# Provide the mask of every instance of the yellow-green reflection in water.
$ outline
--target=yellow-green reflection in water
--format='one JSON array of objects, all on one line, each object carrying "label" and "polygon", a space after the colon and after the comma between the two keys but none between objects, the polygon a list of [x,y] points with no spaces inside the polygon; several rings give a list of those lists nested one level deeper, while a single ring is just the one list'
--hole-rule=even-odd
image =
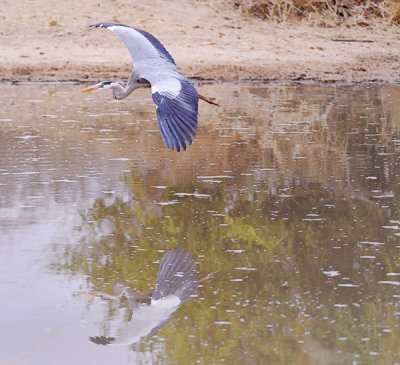
[{"label": "yellow-green reflection in water", "polygon": [[[55,236],[43,250],[50,254],[46,263],[51,275],[60,274],[63,280],[83,280],[80,289],[111,292],[114,284],[121,281],[142,292],[153,289],[160,260],[166,251],[179,247],[190,253],[197,263],[200,277],[215,271],[214,277],[200,283],[197,297],[183,304],[158,332],[124,349],[127,362],[170,364],[270,364],[384,364],[400,362],[399,338],[400,296],[400,216],[399,203],[400,112],[398,87],[337,87],[310,85],[221,85],[201,85],[201,93],[216,97],[223,107],[201,106],[199,132],[189,150],[180,154],[165,150],[158,132],[152,103],[145,92],[119,103],[104,94],[85,96],[75,94],[75,87],[5,87],[9,96],[4,101],[1,144],[5,190],[17,182],[24,190],[18,194],[20,203],[28,196],[45,196],[45,202],[32,205],[30,219],[38,219],[33,210],[69,205],[68,216],[75,221],[69,230]],[[92,336],[114,336],[129,322],[131,313],[126,300],[109,301],[78,295],[76,300]],[[15,97],[22,94],[26,98],[37,90],[43,103],[31,101],[28,114],[16,105]],[[87,347],[82,348],[99,364],[109,347],[91,344],[86,336]],[[12,207],[16,200],[11,189],[5,204]],[[12,220],[4,230],[22,221]],[[70,284],[71,295],[78,288]]]}]

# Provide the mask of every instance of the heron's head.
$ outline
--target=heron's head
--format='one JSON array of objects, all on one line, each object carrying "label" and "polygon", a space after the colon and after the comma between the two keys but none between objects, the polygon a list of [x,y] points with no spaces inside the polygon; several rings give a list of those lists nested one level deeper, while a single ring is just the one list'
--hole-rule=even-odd
[{"label": "heron's head", "polygon": [[97,90],[102,90],[111,89],[115,83],[114,83],[110,81],[103,81],[99,83],[94,85],[80,90],[80,92],[87,92]]}]

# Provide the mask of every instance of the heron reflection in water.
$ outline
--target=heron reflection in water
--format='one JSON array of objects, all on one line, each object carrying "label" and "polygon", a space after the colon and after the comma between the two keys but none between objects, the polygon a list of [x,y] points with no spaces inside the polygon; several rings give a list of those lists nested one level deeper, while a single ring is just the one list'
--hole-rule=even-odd
[{"label": "heron reflection in water", "polygon": [[214,273],[209,274],[200,280],[197,280],[197,273],[196,264],[189,253],[181,249],[175,249],[166,253],[161,261],[154,290],[149,293],[139,292],[125,284],[116,284],[113,289],[113,295],[97,292],[94,294],[107,299],[116,299],[125,296],[133,313],[130,321],[126,329],[117,337],[112,337],[98,336],[90,337],[90,341],[103,345],[129,345],[140,341],[143,337],[154,334],[169,321],[172,315],[179,307],[184,302],[191,299],[197,295],[198,282],[211,278]]}]

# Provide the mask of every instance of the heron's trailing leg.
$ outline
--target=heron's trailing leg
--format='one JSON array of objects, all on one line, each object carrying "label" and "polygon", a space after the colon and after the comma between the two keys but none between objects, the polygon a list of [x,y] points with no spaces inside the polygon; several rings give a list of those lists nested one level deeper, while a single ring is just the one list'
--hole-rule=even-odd
[{"label": "heron's trailing leg", "polygon": [[200,283],[208,280],[209,280],[213,279],[215,274],[219,272],[219,270],[217,271],[211,272],[206,275],[197,281]]},{"label": "heron's trailing leg", "polygon": [[198,94],[199,98],[204,101],[208,103],[213,105],[220,106],[216,101],[216,99],[215,98],[211,98]]}]

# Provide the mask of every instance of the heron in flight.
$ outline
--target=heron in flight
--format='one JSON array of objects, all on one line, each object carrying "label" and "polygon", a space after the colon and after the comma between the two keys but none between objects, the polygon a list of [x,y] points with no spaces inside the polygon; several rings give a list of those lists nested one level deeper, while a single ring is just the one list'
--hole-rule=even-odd
[{"label": "heron in flight", "polygon": [[117,35],[127,48],[131,57],[134,67],[126,86],[112,81],[103,81],[95,85],[79,90],[83,92],[98,90],[112,89],[114,99],[124,99],[136,89],[142,87],[151,87],[153,101],[156,105],[158,123],[162,138],[167,148],[178,151],[186,149],[187,144],[191,144],[197,128],[198,100],[201,99],[211,104],[218,105],[213,99],[199,95],[193,85],[178,71],[175,61],[161,43],[152,35],[144,31],[121,24],[109,23],[100,23],[89,26],[96,28],[107,28]]},{"label": "heron in flight", "polygon": [[198,281],[210,279],[214,273],[208,274],[205,278],[198,280],[196,264],[189,253],[181,249],[175,249],[166,253],[161,261],[154,290],[150,293],[139,292],[129,286],[130,285],[120,283],[116,284],[113,289],[113,294],[109,294],[98,292],[94,293],[105,299],[116,299],[126,295],[132,312],[132,317],[129,323],[123,332],[117,337],[96,336],[90,337],[90,341],[100,345],[128,345],[138,342],[143,338],[154,333],[167,323],[175,311],[179,308],[182,303],[191,299],[197,295]]}]

